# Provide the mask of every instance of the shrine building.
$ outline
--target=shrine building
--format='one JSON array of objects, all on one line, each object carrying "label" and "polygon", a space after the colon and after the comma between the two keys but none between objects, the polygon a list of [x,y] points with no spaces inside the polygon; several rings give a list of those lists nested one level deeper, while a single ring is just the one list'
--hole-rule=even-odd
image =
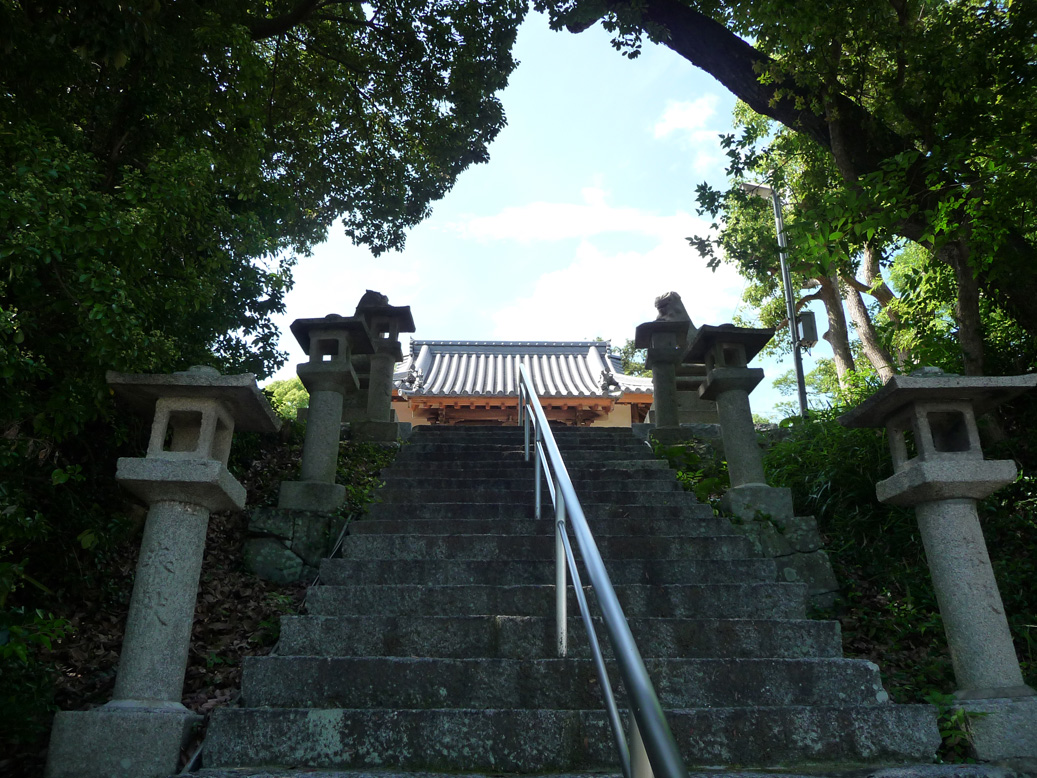
[{"label": "shrine building", "polygon": [[399,421],[420,425],[517,425],[518,403],[518,364],[526,365],[549,421],[569,426],[627,426],[644,421],[652,402],[652,380],[623,374],[620,358],[609,353],[609,341],[531,342],[411,340],[409,355],[396,367],[392,403]]}]

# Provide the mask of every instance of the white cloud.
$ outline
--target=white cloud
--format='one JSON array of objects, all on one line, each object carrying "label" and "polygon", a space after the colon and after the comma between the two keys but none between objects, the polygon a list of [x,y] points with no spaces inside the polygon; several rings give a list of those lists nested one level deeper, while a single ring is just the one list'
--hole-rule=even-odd
[{"label": "white cloud", "polygon": [[685,135],[693,142],[702,142],[702,140],[715,138],[716,133],[706,129],[707,124],[714,115],[719,99],[717,95],[708,94],[693,101],[668,101],[662,115],[655,125],[653,130],[655,138],[665,138],[677,133]]},{"label": "white cloud", "polygon": [[609,233],[631,233],[664,239],[675,234],[682,235],[689,217],[683,213],[661,216],[636,208],[611,206],[606,202],[607,192],[599,187],[588,187],[581,190],[584,203],[566,203],[538,201],[519,206],[509,207],[492,216],[476,217],[463,222],[454,222],[448,227],[464,236],[481,240],[511,240],[526,244],[536,241],[554,241],[577,238],[582,239]]},{"label": "white cloud", "polygon": [[715,273],[708,270],[704,262],[688,245],[683,236],[707,231],[707,224],[687,216],[684,229],[647,251],[608,253],[586,241],[580,243],[571,264],[564,268],[541,275],[530,295],[515,300],[494,313],[492,339],[590,339],[600,336],[619,344],[633,338],[636,325],[655,318],[653,303],[656,296],[671,290],[679,292],[694,322],[716,324],[729,321],[740,299],[742,280],[729,266],[723,266]]},{"label": "white cloud", "polygon": [[697,174],[706,175],[714,171],[718,166],[722,165],[722,158],[717,154],[702,150],[698,150],[695,154],[692,164],[693,171]]}]

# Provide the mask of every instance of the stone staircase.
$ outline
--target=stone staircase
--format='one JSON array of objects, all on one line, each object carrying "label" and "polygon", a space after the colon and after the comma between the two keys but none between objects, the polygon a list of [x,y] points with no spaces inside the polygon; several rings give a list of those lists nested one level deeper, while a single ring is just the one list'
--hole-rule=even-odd
[{"label": "stone staircase", "polygon": [[[241,707],[217,709],[210,724],[203,757],[206,768],[262,766],[517,773],[618,769],[575,599],[570,593],[570,658],[555,657],[552,520],[533,520],[532,467],[521,460],[522,431],[505,428],[419,428],[384,475],[387,484],[365,518],[353,524],[340,557],[322,562],[322,584],[309,590],[306,616],[285,617],[276,655],[245,660]],[[555,434],[683,756],[690,766],[847,766],[930,762],[939,740],[931,707],[889,705],[874,663],[843,658],[837,623],[807,620],[804,584],[776,582],[774,561],[755,557],[747,540],[678,486],[673,475],[629,429],[564,429]]]}]

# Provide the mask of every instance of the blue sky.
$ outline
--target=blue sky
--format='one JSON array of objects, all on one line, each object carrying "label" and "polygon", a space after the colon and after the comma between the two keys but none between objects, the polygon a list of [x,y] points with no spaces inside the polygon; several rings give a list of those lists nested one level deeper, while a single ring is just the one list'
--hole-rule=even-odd
[{"label": "blue sky", "polygon": [[[532,12],[521,27],[515,54],[520,63],[501,97],[509,122],[490,148],[490,162],[468,169],[445,198],[434,205],[433,215],[410,233],[405,251],[374,256],[351,245],[339,226],[332,229],[326,242],[299,260],[285,315],[278,319],[289,361],[276,378],[289,378],[304,355],[287,330],[291,320],[334,313],[349,315],[366,288],[387,294],[392,305],[411,305],[419,339],[488,340],[571,340],[603,337],[618,345],[633,337],[637,323],[655,318],[654,298],[665,291],[679,291],[695,325],[729,322],[739,308],[743,280],[726,266],[714,273],[686,242],[686,236],[708,233],[709,221],[696,215],[695,186],[704,180],[720,186],[724,181],[724,157],[717,137],[730,129],[734,99],[722,86],[668,49],[647,44],[640,58],[630,61],[611,48],[609,35],[598,26],[578,35],[550,30],[544,17]],[[754,410],[765,413],[781,398],[769,386],[769,379],[792,367],[789,358],[781,365],[763,361],[768,378],[750,397]]]}]

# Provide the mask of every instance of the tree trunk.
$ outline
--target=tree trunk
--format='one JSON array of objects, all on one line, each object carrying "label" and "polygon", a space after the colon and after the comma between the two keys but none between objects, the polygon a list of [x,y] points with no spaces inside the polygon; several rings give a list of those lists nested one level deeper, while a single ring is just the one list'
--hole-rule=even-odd
[{"label": "tree trunk", "polygon": [[[868,293],[873,296],[894,327],[900,327],[900,315],[894,310],[890,310],[889,306],[897,297],[883,279],[880,265],[881,251],[870,244],[866,244],[863,253],[863,260],[861,266],[864,282],[868,287]],[[897,348],[895,358],[897,368],[901,369],[911,362],[912,356],[909,349]]]},{"label": "tree trunk", "polygon": [[829,327],[822,337],[831,345],[840,386],[846,388],[846,373],[855,370],[855,364],[849,342],[848,330],[838,283],[834,277],[819,276],[816,280],[820,283],[820,288],[817,294],[825,306]]},{"label": "tree trunk", "polygon": [[887,383],[895,373],[893,360],[889,352],[882,346],[869,313],[860,293],[850,285],[846,285],[845,290],[847,308],[852,318],[865,355],[876,371],[883,383]]},{"label": "tree trunk", "polygon": [[863,259],[861,267],[865,284],[869,286],[869,292],[878,302],[883,309],[896,298],[894,294],[882,277],[880,265],[881,251],[870,244],[866,244],[863,251]]},{"label": "tree trunk", "polygon": [[936,258],[950,265],[954,269],[958,288],[958,292],[955,305],[955,316],[958,326],[958,341],[963,357],[964,371],[966,375],[983,375],[984,345],[981,330],[979,304],[979,285],[973,270],[968,261],[969,251],[967,246],[959,241],[945,245],[937,252]]}]

